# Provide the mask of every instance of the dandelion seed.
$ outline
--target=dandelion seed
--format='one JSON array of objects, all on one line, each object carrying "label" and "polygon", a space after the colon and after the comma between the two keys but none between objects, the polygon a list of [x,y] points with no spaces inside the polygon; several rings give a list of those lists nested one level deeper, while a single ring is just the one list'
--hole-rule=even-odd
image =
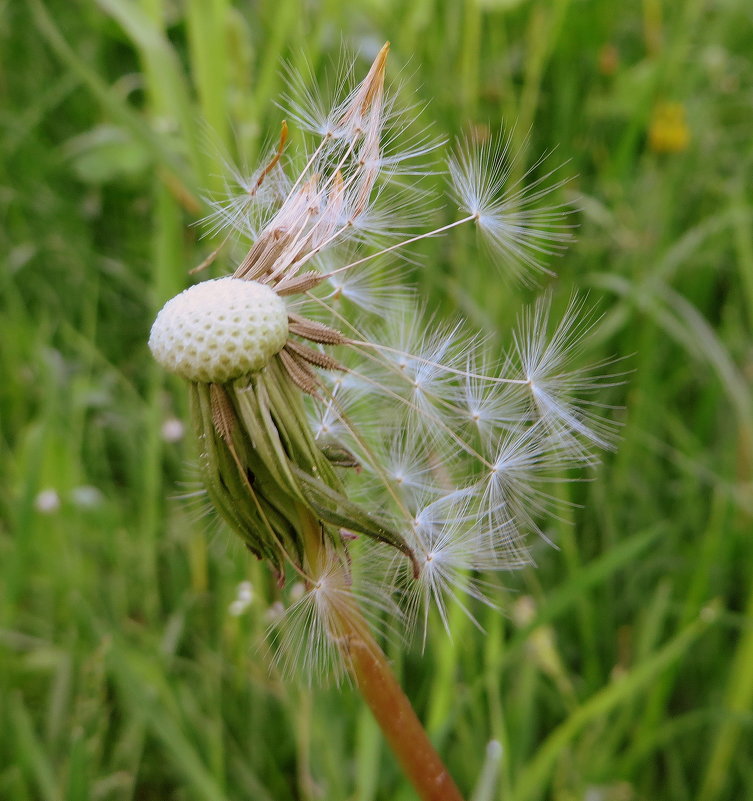
[{"label": "dandelion seed", "polygon": [[[536,520],[551,515],[556,511],[558,500],[542,488],[562,471],[572,466],[575,460],[569,451],[561,446],[559,439],[552,437],[542,422],[511,431],[501,437],[491,458],[491,467],[477,485],[483,492],[481,510],[492,531],[497,527],[517,532],[531,530],[541,533]],[[502,539],[506,546],[510,543]]]},{"label": "dandelion seed", "polygon": [[[466,374],[462,382],[458,398],[459,412],[459,422],[476,429],[483,441],[493,440],[494,436],[502,431],[511,430],[525,423],[529,418],[524,401],[516,384],[501,385],[487,381],[484,376],[491,374],[493,370],[489,363],[488,355],[481,352],[470,352],[466,359]],[[513,373],[508,359],[497,371],[501,375]]]},{"label": "dandelion seed", "polygon": [[598,373],[610,365],[609,361],[583,368],[575,365],[585,337],[593,326],[594,318],[585,310],[583,302],[573,298],[553,332],[549,332],[551,296],[547,294],[539,299],[533,308],[522,314],[518,330],[514,335],[515,353],[537,417],[557,433],[577,447],[577,436],[603,448],[612,447],[615,439],[615,425],[601,414],[602,408],[589,399],[595,394],[621,381],[623,374],[602,374]]},{"label": "dandelion seed", "polygon": [[205,236],[211,236],[227,230],[238,235],[255,237],[260,229],[268,222],[272,213],[282,202],[290,190],[290,181],[280,163],[287,134],[287,128],[284,124],[278,141],[267,149],[267,157],[261,166],[250,174],[233,164],[227,156],[220,154],[220,159],[225,169],[223,176],[224,190],[220,195],[207,199],[213,211],[197,224],[204,226]]},{"label": "dandelion seed", "polygon": [[[377,260],[365,265],[362,270],[342,273],[335,271],[335,258],[326,253],[327,258],[318,260],[321,272],[328,276],[324,285],[330,291],[322,294],[321,300],[343,314],[347,314],[347,310],[343,308],[349,304],[369,314],[383,317],[394,311],[395,307],[402,307],[413,300],[416,292],[402,283],[404,271],[403,265],[390,265]],[[316,308],[309,303],[309,313],[314,315],[322,311],[321,307]],[[327,310],[326,315],[331,318],[331,314]]]},{"label": "dandelion seed", "polygon": [[452,192],[460,209],[470,215],[483,239],[510,275],[530,284],[530,273],[549,272],[544,263],[545,258],[559,253],[572,238],[572,226],[567,220],[570,209],[567,203],[540,205],[543,199],[567,183],[567,179],[561,179],[552,185],[548,182],[559,170],[554,169],[528,182],[532,173],[544,162],[542,158],[523,173],[522,177],[513,179],[518,155],[512,151],[512,138],[491,139],[478,147],[467,140],[460,143],[448,162]]}]

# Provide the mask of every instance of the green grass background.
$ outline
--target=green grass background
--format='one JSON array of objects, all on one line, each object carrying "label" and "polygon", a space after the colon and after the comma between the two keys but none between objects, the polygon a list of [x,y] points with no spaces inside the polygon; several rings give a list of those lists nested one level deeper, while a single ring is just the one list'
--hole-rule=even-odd
[{"label": "green grass background", "polygon": [[[407,800],[413,796],[352,689],[288,687],[270,669],[259,647],[273,590],[265,573],[221,530],[171,498],[191,479],[189,443],[163,440],[164,421],[185,416],[185,389],[152,363],[145,343],[156,308],[188,282],[187,272],[213,247],[190,226],[202,213],[201,188],[217,186],[221,167],[206,132],[237,158],[253,161],[265,137],[278,131],[281,59],[327,74],[343,43],[363,52],[363,68],[383,40],[392,40],[389,75],[405,77],[404,93],[423,101],[414,126],[452,135],[507,120],[520,146],[530,129],[527,161],[554,147],[580,197],[578,243],[557,263],[556,302],[578,289],[604,313],[588,357],[631,354],[629,383],[603,398],[625,406],[622,443],[588,483],[567,486],[562,498],[576,502],[571,522],[546,524],[559,549],[535,545],[538,567],[499,579],[500,614],[482,610],[484,635],[455,613],[451,640],[434,620],[426,651],[391,649],[397,671],[462,790],[477,801],[717,801],[753,799],[753,395],[753,62],[753,8],[747,0],[522,0],[311,2],[288,0],[7,0],[0,4],[0,357],[0,800]],[[504,337],[527,293],[500,279],[466,236],[424,243],[425,267],[414,276],[430,308],[461,311],[473,325]],[[647,136],[658,105],[681,103],[690,133],[687,147],[677,153],[655,153]],[[487,741],[496,738],[505,750],[497,779],[480,782]],[[233,618],[227,609],[243,579],[251,579],[256,595],[247,613]],[[39,510],[45,489],[57,492],[58,509]]]}]

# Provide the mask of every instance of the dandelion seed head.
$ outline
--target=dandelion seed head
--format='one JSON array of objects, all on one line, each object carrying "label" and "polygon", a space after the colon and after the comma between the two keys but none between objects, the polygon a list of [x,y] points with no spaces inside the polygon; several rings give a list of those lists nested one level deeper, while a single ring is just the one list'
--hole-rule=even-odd
[{"label": "dandelion seed head", "polygon": [[[287,126],[257,171],[229,170],[225,196],[216,200],[207,224],[211,232],[226,230],[251,240],[231,277],[200,283],[168,302],[154,323],[149,345],[160,364],[189,379],[201,448],[200,465],[209,499],[253,554],[269,563],[284,599],[269,624],[275,662],[282,673],[347,675],[348,638],[353,636],[357,608],[377,630],[387,621],[427,628],[431,608],[449,629],[448,604],[454,600],[473,621],[479,604],[492,604],[485,574],[516,569],[531,562],[526,535],[542,532],[541,521],[557,513],[561,505],[551,485],[596,462],[595,452],[614,443],[614,431],[597,394],[619,381],[619,374],[604,374],[607,362],[584,368],[581,359],[585,338],[596,323],[581,301],[572,301],[559,322],[551,322],[551,300],[547,295],[521,316],[507,352],[460,320],[439,322],[422,295],[405,285],[406,263],[422,269],[412,245],[473,224],[506,271],[526,281],[571,239],[566,206],[547,199],[565,183],[539,160],[526,170],[508,137],[458,144],[448,161],[450,190],[461,212],[457,219],[431,231],[424,227],[435,210],[435,199],[415,183],[435,170],[430,162],[442,141],[416,124],[416,110],[401,110],[385,82],[386,45],[360,83],[349,58],[326,97],[311,89],[307,79],[291,75],[285,103],[289,119],[309,140],[302,154],[286,153]],[[246,602],[238,595],[230,614]]]}]

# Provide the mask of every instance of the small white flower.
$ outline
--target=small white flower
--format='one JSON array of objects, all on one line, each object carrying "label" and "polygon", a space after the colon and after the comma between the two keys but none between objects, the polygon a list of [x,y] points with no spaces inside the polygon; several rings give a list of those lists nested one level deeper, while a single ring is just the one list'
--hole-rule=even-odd
[{"label": "small white flower", "polygon": [[56,489],[48,488],[39,492],[35,499],[34,505],[37,511],[47,515],[55,513],[60,509],[61,503],[60,497]]},{"label": "small white flower", "polygon": [[238,617],[242,615],[248,606],[239,600],[237,599],[230,603],[228,610],[229,614],[233,617]]},{"label": "small white flower", "polygon": [[253,588],[249,581],[243,581],[238,586],[236,592],[236,598],[229,604],[228,611],[231,616],[237,617],[243,614],[251,605],[254,597]]},{"label": "small white flower", "polygon": [[164,442],[173,443],[180,441],[183,437],[185,432],[185,427],[182,421],[173,417],[165,420],[161,428],[161,435]]},{"label": "small white flower", "polygon": [[83,509],[93,509],[98,507],[103,503],[104,499],[103,493],[99,488],[89,485],[82,485],[73,488],[71,492],[71,499],[73,504]]}]

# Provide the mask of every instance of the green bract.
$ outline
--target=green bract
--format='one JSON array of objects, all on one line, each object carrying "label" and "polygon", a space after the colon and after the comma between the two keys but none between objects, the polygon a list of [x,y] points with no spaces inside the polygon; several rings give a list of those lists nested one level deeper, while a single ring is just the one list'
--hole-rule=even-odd
[{"label": "green bract", "polygon": [[205,486],[215,507],[257,557],[267,559],[281,577],[286,557],[299,565],[303,564],[302,518],[312,514],[321,523],[321,532],[339,549],[341,541],[340,529],[357,532],[389,544],[413,558],[404,538],[388,523],[349,500],[329,456],[319,447],[307,423],[302,398],[277,360],[273,359],[263,371],[226,385],[194,383],[191,390],[191,402],[197,436],[202,445],[201,468]]}]

